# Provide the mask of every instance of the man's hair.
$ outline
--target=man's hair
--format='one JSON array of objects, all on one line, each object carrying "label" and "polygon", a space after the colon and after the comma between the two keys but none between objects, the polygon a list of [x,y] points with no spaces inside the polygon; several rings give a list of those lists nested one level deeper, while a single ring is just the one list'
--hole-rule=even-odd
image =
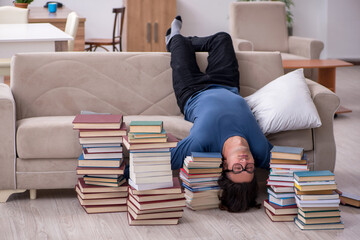
[{"label": "man's hair", "polygon": [[236,183],[231,181],[227,176],[224,170],[218,181],[219,187],[221,188],[219,198],[220,202],[219,207],[222,210],[226,210],[230,212],[243,212],[253,207],[260,208],[260,204],[257,204],[256,199],[258,191],[258,187],[256,178],[255,173],[251,182]]}]

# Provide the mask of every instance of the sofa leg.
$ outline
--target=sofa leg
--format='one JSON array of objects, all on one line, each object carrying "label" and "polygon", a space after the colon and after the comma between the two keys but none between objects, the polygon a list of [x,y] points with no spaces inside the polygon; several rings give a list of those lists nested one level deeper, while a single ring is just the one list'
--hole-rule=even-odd
[{"label": "sofa leg", "polygon": [[36,192],[37,194],[36,189],[31,189],[29,190],[30,192],[30,198],[31,200],[35,200],[36,198]]},{"label": "sofa leg", "polygon": [[12,194],[17,193],[22,193],[26,191],[26,188],[25,190],[21,189],[15,189],[13,190],[0,190],[0,203],[5,203]]}]

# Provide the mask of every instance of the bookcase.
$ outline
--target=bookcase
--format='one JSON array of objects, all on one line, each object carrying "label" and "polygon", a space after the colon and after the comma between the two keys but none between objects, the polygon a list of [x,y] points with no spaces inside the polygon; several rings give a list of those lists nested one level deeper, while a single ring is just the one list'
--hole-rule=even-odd
[{"label": "bookcase", "polygon": [[157,52],[166,51],[165,34],[176,14],[176,0],[124,0],[124,5],[126,8],[124,30],[124,49],[127,51],[140,52],[144,51],[149,52]]}]

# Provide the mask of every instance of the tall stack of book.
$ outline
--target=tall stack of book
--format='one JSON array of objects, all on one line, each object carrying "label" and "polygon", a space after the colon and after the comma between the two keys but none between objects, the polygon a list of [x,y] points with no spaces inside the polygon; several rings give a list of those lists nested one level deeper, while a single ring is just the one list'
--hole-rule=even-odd
[{"label": "tall stack of book", "polygon": [[201,210],[205,209],[218,208],[220,202],[218,197],[219,187],[217,181],[220,176],[222,171],[221,167],[222,159],[222,154],[215,152],[192,152],[191,156],[187,156],[184,161],[183,168],[180,169],[180,177],[182,180],[182,184],[185,189],[186,206],[193,210]]},{"label": "tall stack of book", "polygon": [[181,190],[180,185],[177,179],[172,177],[170,148],[176,147],[178,140],[172,135],[164,130],[162,121],[131,121],[128,136],[124,138],[124,145],[129,151],[129,164],[130,164],[128,214],[129,225],[158,225],[177,224],[182,215],[182,209],[185,205],[184,195]]},{"label": "tall stack of book", "polygon": [[295,199],[294,184],[294,180],[293,176],[294,172],[303,171],[307,171],[309,170],[306,158],[303,152],[303,148],[283,146],[274,146],[271,152],[270,166],[271,170],[267,184],[269,187],[267,190],[269,194],[269,198],[264,201],[265,212],[272,221],[293,221],[297,214],[297,208]]},{"label": "tall stack of book", "polygon": [[298,208],[298,214],[294,221],[297,226],[301,229],[311,230],[326,229],[343,229],[344,225],[341,221],[339,208],[340,200],[339,195],[335,191],[337,188],[334,174],[327,170],[323,171],[297,172],[294,173],[295,192],[296,194],[296,201]]},{"label": "tall stack of book", "polygon": [[122,154],[122,139],[126,134],[126,127],[122,115],[100,114],[78,114],[73,121],[73,128],[79,131],[79,141],[82,146],[82,153],[78,159],[78,166],[76,169],[78,175],[84,175],[78,179],[78,183],[75,188],[80,203],[88,213],[113,212],[126,211],[127,187],[127,183],[123,176],[124,172],[124,166]]},{"label": "tall stack of book", "polygon": [[129,187],[128,212],[128,217],[129,225],[170,225],[177,224],[183,213],[183,207],[185,207],[185,203],[184,194],[181,188],[178,178],[174,176],[173,181],[173,187],[166,188],[147,190],[137,190],[131,186]]},{"label": "tall stack of book", "polygon": [[164,130],[162,121],[131,121],[128,136],[124,138],[124,145],[129,151],[130,176],[129,180],[129,184],[137,190],[148,190],[158,188],[172,187],[173,183],[171,164],[171,157],[170,148],[176,147],[178,140],[172,135]]}]

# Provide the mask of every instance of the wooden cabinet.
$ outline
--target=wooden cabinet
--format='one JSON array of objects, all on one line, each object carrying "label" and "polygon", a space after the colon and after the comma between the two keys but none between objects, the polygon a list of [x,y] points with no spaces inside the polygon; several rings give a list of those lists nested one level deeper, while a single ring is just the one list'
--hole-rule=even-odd
[{"label": "wooden cabinet", "polygon": [[136,51],[157,52],[166,51],[165,34],[176,14],[176,0],[124,0],[124,4],[126,8],[125,16],[124,39],[123,45],[126,51]]}]

